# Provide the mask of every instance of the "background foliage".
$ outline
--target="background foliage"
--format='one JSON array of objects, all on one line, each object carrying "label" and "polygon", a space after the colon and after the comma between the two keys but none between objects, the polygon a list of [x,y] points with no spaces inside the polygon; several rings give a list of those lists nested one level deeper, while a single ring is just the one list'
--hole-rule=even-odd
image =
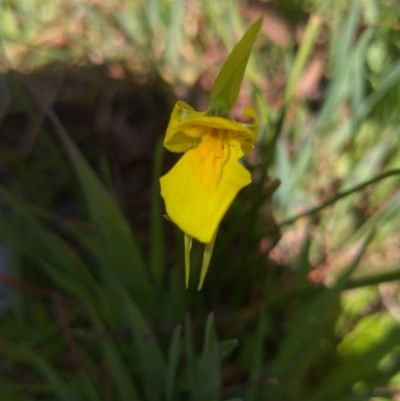
[{"label": "background foliage", "polygon": [[[310,1],[89,0],[10,0],[1,2],[0,149],[0,399],[5,400],[121,400],[125,401],[191,400],[396,400],[400,395],[399,212],[400,6],[396,0]],[[162,151],[161,140],[175,99],[184,99],[198,109],[206,108],[208,92],[223,60],[251,22],[261,16],[265,18],[234,113],[239,118],[245,105],[254,104],[262,121],[257,148],[245,162],[252,172],[254,183],[241,192],[222,224],[203,291],[196,291],[202,248],[194,246],[192,265],[197,268],[188,291],[184,291],[183,238],[163,216],[163,205],[159,195],[158,177],[172,165],[175,157]]]}]

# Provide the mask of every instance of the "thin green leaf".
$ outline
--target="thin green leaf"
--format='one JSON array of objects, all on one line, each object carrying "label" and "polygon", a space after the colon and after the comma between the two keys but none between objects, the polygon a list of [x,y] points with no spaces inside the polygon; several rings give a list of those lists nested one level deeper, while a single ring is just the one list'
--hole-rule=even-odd
[{"label": "thin green leaf", "polygon": [[239,345],[239,341],[236,339],[230,339],[232,340],[227,340],[220,343],[219,346],[219,351],[221,359],[221,360],[229,357],[237,347]]},{"label": "thin green leaf", "polygon": [[180,44],[182,40],[182,13],[184,8],[182,0],[176,0],[171,3],[171,7],[170,20],[167,27],[166,53],[168,63],[170,68],[177,68],[179,60],[179,56]]},{"label": "thin green leaf", "polygon": [[180,325],[175,328],[170,345],[169,350],[169,355],[167,373],[167,378],[165,394],[166,396],[166,401],[174,401],[175,385],[178,365],[181,353],[181,341],[182,326]]},{"label": "thin green leaf", "polygon": [[[148,305],[155,299],[152,295],[154,290],[147,273],[145,264],[138,245],[133,236],[130,228],[115,202],[88,164],[72,141],[57,117],[46,105],[35,89],[25,80],[19,77],[30,91],[51,121],[63,143],[83,189],[88,203],[93,220],[100,228],[104,243],[98,256],[102,261],[105,269],[113,269],[117,274],[119,278],[134,295],[136,300],[143,305]],[[107,286],[107,270],[103,274]]]},{"label": "thin green leaf", "polygon": [[304,36],[302,40],[292,68],[285,92],[285,101],[286,105],[290,104],[293,100],[298,83],[305,66],[309,58],[310,53],[317,37],[321,24],[322,20],[317,16],[311,15],[308,22]]},{"label": "thin green leaf", "polygon": [[[135,343],[136,355],[139,357],[136,363],[140,363],[140,373],[144,386],[144,392],[148,401],[157,401],[162,399],[166,381],[166,373],[167,369],[165,360],[156,338],[149,325],[136,304],[129,294],[120,287],[121,295],[120,303],[121,309],[121,320],[125,321],[132,333]],[[156,387],[153,383],[157,383]]]},{"label": "thin green leaf", "polygon": [[103,353],[105,359],[117,390],[120,401],[142,401],[135,384],[132,378],[128,367],[123,360],[114,342],[107,336],[105,328],[102,322],[92,307],[88,305],[88,309],[97,334],[100,339],[100,343]]},{"label": "thin green leaf", "polygon": [[20,252],[25,253],[36,260],[43,268],[45,273],[49,275],[58,285],[66,291],[72,293],[89,301],[101,308],[105,306],[104,301],[98,285],[88,270],[74,250],[67,244],[60,239],[43,229],[27,212],[21,202],[0,185],[0,196],[2,200],[13,212],[17,218],[16,221],[6,219],[7,215],[0,218],[0,236],[12,246]]},{"label": "thin green leaf", "polygon": [[[261,380],[263,372],[263,367],[264,363],[263,360],[265,339],[269,328],[267,316],[267,311],[264,307],[260,312],[257,329],[255,336],[254,347],[252,353],[252,359],[250,373],[250,379],[253,384],[257,383]],[[246,396],[246,401],[253,401],[257,399],[257,387],[252,387],[247,391]]]},{"label": "thin green leaf", "polygon": [[31,362],[40,373],[49,383],[54,391],[55,395],[59,401],[79,401],[81,398],[73,391],[69,385],[48,363],[29,347],[25,344],[24,349],[29,361]]},{"label": "thin green leaf", "polygon": [[198,385],[197,380],[197,369],[195,363],[195,353],[193,345],[192,334],[191,320],[188,314],[185,317],[185,323],[184,321],[185,329],[185,333],[184,337],[185,343],[185,351],[187,363],[187,367],[189,382],[189,391],[191,396],[190,399],[195,399],[196,397]]},{"label": "thin green leaf", "polygon": [[200,358],[198,370],[198,377],[197,400],[218,401],[221,382],[220,359],[219,345],[215,328],[213,316],[211,313],[207,319],[203,350]]}]

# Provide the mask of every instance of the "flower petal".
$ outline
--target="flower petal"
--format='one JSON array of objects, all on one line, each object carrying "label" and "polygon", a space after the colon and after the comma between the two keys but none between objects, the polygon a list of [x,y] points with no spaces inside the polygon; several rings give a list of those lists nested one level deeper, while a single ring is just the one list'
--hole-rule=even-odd
[{"label": "flower petal", "polygon": [[205,112],[197,112],[189,105],[179,100],[176,104],[171,116],[164,141],[164,146],[169,150],[173,152],[185,152],[196,144],[196,139],[200,138],[208,128],[223,130],[230,133],[234,140],[240,142],[244,154],[248,154],[252,149],[258,133],[258,119],[255,110],[249,107],[245,107],[244,115],[251,118],[252,122],[248,124],[217,116],[210,116]]},{"label": "flower petal", "polygon": [[202,127],[196,127],[191,128],[187,126],[185,130],[181,128],[182,124],[191,118],[200,114],[204,114],[196,111],[189,105],[182,101],[178,101],[173,109],[164,140],[164,146],[172,152],[177,152],[179,153],[184,152],[191,148],[195,143],[195,139],[200,138],[202,131]]},{"label": "flower petal", "polygon": [[209,243],[214,236],[222,218],[240,189],[252,182],[250,173],[236,160],[243,155],[239,142],[221,146],[223,141],[204,140],[197,148],[188,150],[172,169],[160,179],[161,185],[161,193],[165,201],[167,214],[171,219],[182,231],[204,243]]}]

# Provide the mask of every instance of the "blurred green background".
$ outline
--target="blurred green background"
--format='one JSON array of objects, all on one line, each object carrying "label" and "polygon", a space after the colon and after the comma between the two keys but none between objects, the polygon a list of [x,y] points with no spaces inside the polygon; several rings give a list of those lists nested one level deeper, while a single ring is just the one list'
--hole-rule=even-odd
[{"label": "blurred green background", "polygon": [[[2,401],[36,400],[95,401],[247,400],[251,401],[400,400],[400,175],[400,3],[396,0],[272,0],[268,1],[156,0],[3,0],[0,4],[0,395]],[[193,271],[188,291],[184,289],[183,235],[163,218],[164,206],[159,194],[158,177],[172,166],[177,158],[162,149],[162,138],[175,100],[184,100],[200,111],[207,107],[208,93],[223,61],[249,25],[262,15],[264,19],[233,116],[240,119],[245,105],[253,105],[258,111],[261,125],[256,150],[243,162],[252,172],[254,182],[240,193],[222,223],[203,291],[196,291],[203,248],[195,244],[192,254]]]}]

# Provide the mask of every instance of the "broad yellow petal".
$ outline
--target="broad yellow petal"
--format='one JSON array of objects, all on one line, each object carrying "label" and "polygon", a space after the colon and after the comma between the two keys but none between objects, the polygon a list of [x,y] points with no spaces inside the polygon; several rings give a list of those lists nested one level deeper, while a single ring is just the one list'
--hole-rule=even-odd
[{"label": "broad yellow petal", "polygon": [[186,234],[197,239],[201,242],[208,243],[212,240],[222,218],[240,189],[252,182],[250,174],[236,159],[244,155],[239,142],[230,141],[229,144],[223,143],[224,132],[209,130],[212,134],[205,134],[198,147],[188,150],[171,170],[171,171],[161,178],[161,193],[165,201],[167,214],[176,225]]}]

